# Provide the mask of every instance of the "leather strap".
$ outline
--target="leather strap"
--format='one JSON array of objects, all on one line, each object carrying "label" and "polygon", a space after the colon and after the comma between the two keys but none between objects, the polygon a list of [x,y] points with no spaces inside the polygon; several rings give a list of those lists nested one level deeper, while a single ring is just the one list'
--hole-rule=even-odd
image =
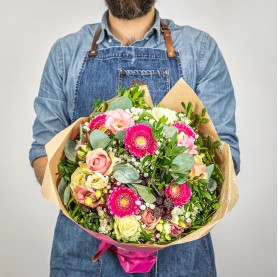
[{"label": "leather strap", "polygon": [[[177,56],[176,55],[172,39],[171,34],[171,30],[169,29],[167,24],[161,20],[161,32],[163,33],[165,41],[167,52],[167,54],[169,58],[173,58]],[[98,49],[97,41],[98,41],[102,30],[100,25],[99,25],[95,34],[93,40],[92,44],[91,49],[89,52],[89,56],[92,57],[96,57],[97,53],[97,47]]]},{"label": "leather strap", "polygon": [[92,57],[96,57],[97,53],[97,49],[98,47],[97,42],[100,36],[101,32],[102,29],[100,25],[99,25],[95,33],[92,44],[91,49],[89,52],[89,56]]},{"label": "leather strap", "polygon": [[168,58],[172,58],[176,57],[176,55],[173,43],[171,34],[171,30],[169,29],[167,24],[161,20],[161,32],[163,33],[165,41],[167,52]]}]

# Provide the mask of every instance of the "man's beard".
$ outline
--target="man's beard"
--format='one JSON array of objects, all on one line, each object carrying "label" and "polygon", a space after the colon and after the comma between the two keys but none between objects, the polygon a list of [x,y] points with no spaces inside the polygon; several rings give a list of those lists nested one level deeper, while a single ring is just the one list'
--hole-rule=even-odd
[{"label": "man's beard", "polygon": [[112,15],[118,18],[127,20],[131,20],[136,18],[141,17],[149,13],[155,2],[155,0],[105,0],[107,6],[110,11],[111,11]]}]

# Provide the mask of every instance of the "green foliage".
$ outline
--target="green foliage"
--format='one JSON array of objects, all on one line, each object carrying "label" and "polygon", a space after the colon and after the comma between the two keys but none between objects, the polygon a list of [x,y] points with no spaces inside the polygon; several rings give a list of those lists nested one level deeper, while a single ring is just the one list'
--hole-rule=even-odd
[{"label": "green foliage", "polygon": [[139,90],[139,86],[137,83],[134,88],[129,89],[122,89],[122,88],[118,90],[118,95],[120,96],[124,96],[128,97],[131,101],[132,102],[132,106],[138,108],[148,108],[148,106],[145,101],[145,91],[143,90]]},{"label": "green foliage", "polygon": [[120,96],[122,97],[117,98],[112,101],[108,107],[108,111],[109,110],[124,109],[122,110],[131,109],[133,107],[132,102],[129,98],[125,96]]},{"label": "green foliage", "polygon": [[66,158],[61,158],[60,163],[58,165],[58,170],[59,172],[66,181],[70,182],[71,180],[71,176],[74,171],[75,171],[78,166],[78,164],[69,160]]},{"label": "green foliage", "polygon": [[155,202],[156,200],[156,199],[150,191],[149,193],[148,187],[141,185],[135,184],[131,184],[137,191],[141,198],[146,202],[151,204]]},{"label": "green foliage", "polygon": [[75,147],[76,149],[76,143],[72,140],[68,140],[65,146],[64,151],[65,155],[70,161],[75,162],[76,160],[76,152]]},{"label": "green foliage", "polygon": [[99,130],[93,130],[90,135],[90,144],[92,145],[93,149],[101,148],[104,149],[109,145],[111,141],[109,137],[103,132]]},{"label": "green foliage", "polygon": [[132,166],[123,164],[118,164],[120,165],[117,165],[113,168],[114,174],[115,179],[120,182],[125,184],[129,184],[133,183],[139,179],[139,174],[137,170]]}]

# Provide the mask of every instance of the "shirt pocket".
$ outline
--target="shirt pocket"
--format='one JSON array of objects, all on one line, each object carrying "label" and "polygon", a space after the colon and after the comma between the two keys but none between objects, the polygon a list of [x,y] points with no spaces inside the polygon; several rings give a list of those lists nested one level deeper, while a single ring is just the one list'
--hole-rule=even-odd
[{"label": "shirt pocket", "polygon": [[170,74],[169,69],[165,68],[166,69],[155,70],[157,69],[145,70],[134,70],[122,69],[118,70],[118,83],[119,87],[127,89],[134,86],[136,84],[143,85],[147,85],[152,98],[152,100],[155,105],[159,103],[167,93],[170,89]]}]

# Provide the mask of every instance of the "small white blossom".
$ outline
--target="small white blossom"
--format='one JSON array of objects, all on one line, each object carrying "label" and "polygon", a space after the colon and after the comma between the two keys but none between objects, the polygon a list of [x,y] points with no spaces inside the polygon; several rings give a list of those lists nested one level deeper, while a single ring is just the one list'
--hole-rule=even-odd
[{"label": "small white blossom", "polygon": [[146,202],[145,205],[148,207],[150,207],[150,203]]},{"label": "small white blossom", "polygon": [[117,182],[117,186],[120,186],[122,184],[119,182]]},{"label": "small white blossom", "polygon": [[161,234],[160,236],[160,233],[157,233],[156,236],[156,238],[160,238]]},{"label": "small white blossom", "polygon": [[140,225],[143,226],[141,227],[145,229],[146,227],[146,225],[145,224]]},{"label": "small white blossom", "polygon": [[154,122],[154,119],[150,119],[149,122],[151,124],[155,123]]},{"label": "small white blossom", "polygon": [[148,173],[144,173],[144,177],[148,177],[149,176]]},{"label": "small white blossom", "polygon": [[192,220],[189,218],[187,218],[186,221],[187,223],[191,223]]},{"label": "small white blossom", "polygon": [[150,207],[151,209],[155,209],[155,205],[153,204],[151,204]]},{"label": "small white blossom", "polygon": [[138,221],[141,220],[142,217],[139,215],[137,215],[136,218]]},{"label": "small white blossom", "polygon": [[140,200],[136,200],[135,203],[137,205],[141,205],[141,201]]},{"label": "small white blossom", "polygon": [[185,218],[189,218],[191,214],[190,212],[186,212],[185,217]]},{"label": "small white blossom", "polygon": [[142,210],[146,210],[146,206],[144,205],[140,205],[140,209]]}]

